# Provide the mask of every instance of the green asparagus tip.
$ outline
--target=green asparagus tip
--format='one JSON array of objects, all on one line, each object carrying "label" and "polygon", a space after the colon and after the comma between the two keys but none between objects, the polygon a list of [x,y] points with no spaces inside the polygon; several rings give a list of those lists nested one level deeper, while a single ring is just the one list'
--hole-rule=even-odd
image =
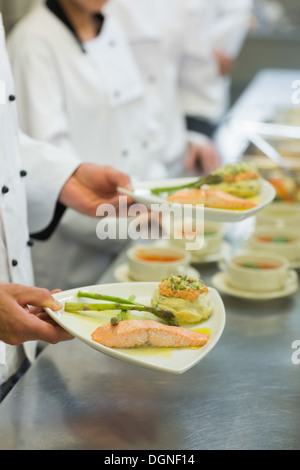
[{"label": "green asparagus tip", "polygon": [[196,188],[200,188],[204,185],[213,185],[221,183],[224,179],[222,175],[218,174],[211,174],[204,176],[193,182],[182,185],[175,186],[169,187],[152,188],[151,191],[153,194],[170,193],[181,190],[188,189]]},{"label": "green asparagus tip", "polygon": [[222,175],[216,174],[213,174],[209,175],[202,180],[202,179],[197,182],[196,181],[195,187],[200,187],[204,185],[202,184],[210,185],[214,184],[213,185],[221,183],[224,179]]}]

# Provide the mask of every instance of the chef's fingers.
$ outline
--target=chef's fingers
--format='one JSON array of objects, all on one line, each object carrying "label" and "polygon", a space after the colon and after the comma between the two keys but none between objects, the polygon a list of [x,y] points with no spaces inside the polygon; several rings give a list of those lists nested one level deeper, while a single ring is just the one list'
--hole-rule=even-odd
[{"label": "chef's fingers", "polygon": [[107,178],[108,182],[111,186],[112,190],[116,189],[116,188],[120,187],[131,190],[132,189],[132,185],[130,176],[113,168],[108,167],[107,172]]},{"label": "chef's fingers", "polygon": [[185,162],[184,160],[185,169],[188,171],[193,171],[195,168],[196,164],[196,160],[197,154],[196,149],[194,145],[189,145],[185,156]]},{"label": "chef's fingers", "polygon": [[30,305],[36,307],[50,308],[52,310],[56,311],[62,309],[62,304],[55,299],[52,295],[49,290],[42,288],[33,287],[29,286],[25,286],[18,284],[11,284],[9,289],[9,293],[21,306]]},{"label": "chef's fingers", "polygon": [[[43,307],[30,307],[29,310],[30,313],[33,314],[37,315],[39,313],[44,311]],[[53,294],[61,292],[61,289],[56,289],[51,291],[51,294]]]},{"label": "chef's fingers", "polygon": [[200,162],[203,169],[204,173],[208,173],[214,170],[219,166],[220,162],[220,157],[218,152],[214,144],[212,143],[207,143],[207,144],[200,149],[199,148],[198,158]]},{"label": "chef's fingers", "polygon": [[56,344],[62,341],[65,341],[73,339],[73,336],[48,317],[45,312],[41,313],[41,317],[38,315],[23,315],[22,320],[19,325],[16,329],[15,333],[19,339],[19,342],[32,341],[37,340],[52,344]]}]

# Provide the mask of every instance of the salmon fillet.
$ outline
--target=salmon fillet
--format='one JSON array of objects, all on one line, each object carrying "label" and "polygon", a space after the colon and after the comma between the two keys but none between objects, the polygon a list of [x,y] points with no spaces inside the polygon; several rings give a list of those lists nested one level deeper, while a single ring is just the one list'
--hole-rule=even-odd
[{"label": "salmon fillet", "polygon": [[170,326],[151,320],[124,320],[114,327],[110,322],[99,327],[93,332],[91,336],[93,340],[105,346],[112,348],[130,348],[147,346],[156,347],[200,347],[207,343],[209,336],[208,334],[196,332],[182,327]]},{"label": "salmon fillet", "polygon": [[226,209],[242,209],[246,210],[257,206],[256,202],[231,195],[223,191],[211,188],[206,189],[192,189],[179,191],[171,195],[168,199],[168,201],[176,203],[187,204],[202,204],[207,207],[213,208]]}]

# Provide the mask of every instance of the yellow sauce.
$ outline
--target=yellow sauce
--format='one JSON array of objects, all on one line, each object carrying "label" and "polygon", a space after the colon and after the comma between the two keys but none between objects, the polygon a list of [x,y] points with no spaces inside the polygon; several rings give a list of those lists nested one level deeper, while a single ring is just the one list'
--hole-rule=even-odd
[{"label": "yellow sauce", "polygon": [[172,353],[174,349],[178,349],[179,348],[174,348],[152,347],[137,347],[135,348],[113,348],[116,350],[120,352],[124,352],[129,355],[148,356],[171,357],[172,357]]},{"label": "yellow sauce", "polygon": [[210,328],[194,328],[191,330],[196,332],[210,335],[211,333],[211,332]]}]

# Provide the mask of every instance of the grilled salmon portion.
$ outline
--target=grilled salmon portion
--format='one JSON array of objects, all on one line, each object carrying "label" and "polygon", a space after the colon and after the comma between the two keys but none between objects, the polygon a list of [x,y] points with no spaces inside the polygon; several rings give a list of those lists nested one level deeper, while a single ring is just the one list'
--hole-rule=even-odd
[{"label": "grilled salmon portion", "polygon": [[234,209],[245,210],[250,209],[257,206],[256,202],[231,195],[223,191],[212,188],[206,189],[194,189],[184,190],[176,192],[169,197],[168,201],[175,203],[196,205],[197,204],[202,204],[207,207],[211,208],[226,209]]},{"label": "grilled salmon portion", "polygon": [[124,320],[114,327],[110,322],[99,327],[93,332],[91,336],[93,340],[105,346],[113,348],[154,347],[200,347],[207,343],[209,336],[208,334],[196,332],[182,327],[170,326],[151,320]]}]

